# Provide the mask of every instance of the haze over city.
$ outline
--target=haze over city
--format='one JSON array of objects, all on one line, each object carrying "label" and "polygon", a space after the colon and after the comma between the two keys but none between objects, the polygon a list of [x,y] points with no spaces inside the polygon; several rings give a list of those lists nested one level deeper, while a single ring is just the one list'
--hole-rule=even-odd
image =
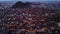
[{"label": "haze over city", "polygon": [[60,0],[0,0],[1,1],[30,1],[28,2],[33,1],[37,1],[35,2],[39,1],[37,2],[46,1],[60,1]]}]

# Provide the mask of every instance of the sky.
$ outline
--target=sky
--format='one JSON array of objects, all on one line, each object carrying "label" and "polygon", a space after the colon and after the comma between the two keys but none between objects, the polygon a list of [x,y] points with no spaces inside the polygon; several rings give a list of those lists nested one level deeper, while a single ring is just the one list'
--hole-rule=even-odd
[{"label": "sky", "polygon": [[60,0],[0,0],[1,1],[40,1],[38,2],[43,1],[60,1]]}]

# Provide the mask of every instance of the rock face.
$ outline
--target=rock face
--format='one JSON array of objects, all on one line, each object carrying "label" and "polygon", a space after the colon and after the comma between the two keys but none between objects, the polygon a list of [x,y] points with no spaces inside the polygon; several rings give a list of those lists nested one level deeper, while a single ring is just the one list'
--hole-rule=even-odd
[{"label": "rock face", "polygon": [[30,3],[27,2],[25,3],[18,1],[20,2],[15,3],[12,7],[13,8],[26,8],[30,7]]}]

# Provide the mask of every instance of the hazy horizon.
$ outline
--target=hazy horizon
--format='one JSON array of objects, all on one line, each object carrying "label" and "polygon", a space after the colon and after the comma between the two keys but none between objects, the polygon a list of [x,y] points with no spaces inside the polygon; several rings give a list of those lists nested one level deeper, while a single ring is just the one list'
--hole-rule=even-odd
[{"label": "hazy horizon", "polygon": [[26,2],[24,1],[33,2],[39,2],[50,1],[60,1],[60,0],[0,0],[1,1],[21,1]]}]

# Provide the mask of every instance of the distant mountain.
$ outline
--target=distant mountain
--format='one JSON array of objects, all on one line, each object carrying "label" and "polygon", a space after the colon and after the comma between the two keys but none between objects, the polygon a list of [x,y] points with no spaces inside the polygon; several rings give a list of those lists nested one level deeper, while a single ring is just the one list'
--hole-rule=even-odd
[{"label": "distant mountain", "polygon": [[14,8],[25,8],[30,7],[30,4],[32,3],[28,2],[24,3],[20,1],[18,2],[17,2],[11,7]]},{"label": "distant mountain", "polygon": [[55,8],[60,9],[60,1],[51,1],[39,2],[27,2],[17,1],[19,2],[15,1],[10,2],[12,1],[6,1],[4,2],[0,2],[0,4],[8,4],[6,3],[11,4],[12,4],[12,8],[23,8],[32,7],[29,5],[33,4],[31,5],[35,4],[34,5],[46,6],[50,8]]}]

